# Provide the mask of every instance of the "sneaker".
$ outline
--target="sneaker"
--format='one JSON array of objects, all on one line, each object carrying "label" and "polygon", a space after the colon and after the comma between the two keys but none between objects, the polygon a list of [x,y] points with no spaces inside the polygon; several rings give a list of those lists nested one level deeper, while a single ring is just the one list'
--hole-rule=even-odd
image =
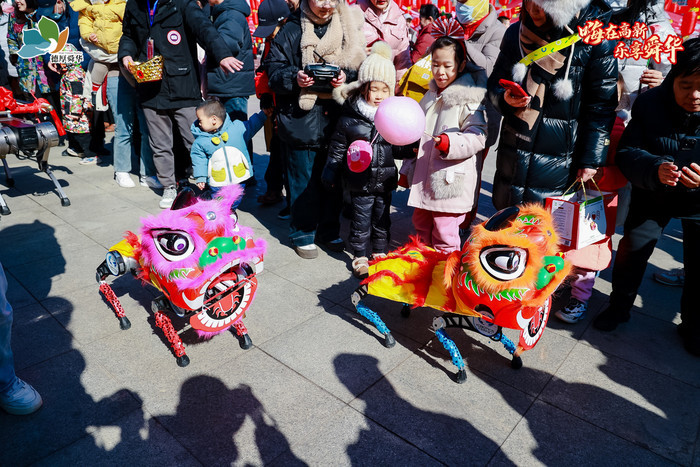
[{"label": "sneaker", "polygon": [[128,172],[115,172],[115,180],[117,184],[121,187],[126,188],[130,188],[135,186],[135,184]]},{"label": "sneaker", "polygon": [[593,327],[604,332],[609,332],[615,330],[619,324],[629,321],[631,316],[629,311],[622,311],[615,309],[610,305],[593,320]]},{"label": "sneaker", "polygon": [[318,254],[318,248],[313,244],[310,245],[294,246],[293,247],[295,251],[301,258],[306,259],[312,259],[317,258]]},{"label": "sneaker", "polygon": [[276,204],[280,202],[284,199],[281,192],[267,192],[264,194],[257,197],[257,202],[261,204],[266,205]]},{"label": "sneaker", "polygon": [[177,190],[175,186],[170,186],[165,188],[161,199],[158,206],[162,209],[169,209],[172,205],[177,195]]},{"label": "sneaker", "polygon": [[83,157],[84,154],[81,152],[79,152],[69,147],[63,151],[62,152],[62,156],[79,157]]},{"label": "sneaker", "polygon": [[573,324],[583,319],[587,310],[587,303],[581,301],[575,298],[571,297],[567,305],[562,310],[558,310],[555,314],[559,319],[567,323]]},{"label": "sneaker", "polygon": [[25,415],[30,414],[38,410],[41,406],[43,402],[41,397],[37,391],[29,384],[17,377],[16,380],[8,390],[0,394],[0,407],[10,414],[17,415]]},{"label": "sneaker", "polygon": [[156,176],[141,176],[140,178],[140,182],[139,182],[141,186],[147,187],[155,189],[162,189],[164,188],[162,184],[161,184]]},{"label": "sneaker", "polygon": [[682,287],[685,281],[685,272],[683,268],[679,268],[668,271],[658,271],[654,273],[654,279],[658,282],[664,285]]},{"label": "sneaker", "polygon": [[291,215],[289,206],[288,206],[279,211],[277,217],[282,220],[286,220],[290,219]]},{"label": "sneaker", "polygon": [[335,239],[325,243],[326,248],[331,251],[334,252],[340,252],[344,251],[345,246],[344,242],[342,238],[337,238]]},{"label": "sneaker", "polygon": [[355,277],[359,279],[363,279],[368,276],[369,270],[368,258],[363,256],[364,257],[355,257],[352,262],[353,273]]},{"label": "sneaker", "polygon": [[98,164],[100,161],[99,157],[92,156],[94,157],[83,157],[79,162],[79,164],[84,165]]}]

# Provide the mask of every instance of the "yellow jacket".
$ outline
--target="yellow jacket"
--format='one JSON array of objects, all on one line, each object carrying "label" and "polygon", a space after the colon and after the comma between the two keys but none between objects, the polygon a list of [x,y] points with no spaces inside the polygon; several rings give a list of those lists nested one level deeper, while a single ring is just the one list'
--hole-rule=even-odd
[{"label": "yellow jacket", "polygon": [[[111,54],[117,53],[122,32],[122,23],[126,4],[126,0],[109,0],[105,3],[97,4],[93,4],[88,0],[74,0],[70,2],[70,6],[79,13],[79,18],[78,22],[81,36],[84,40],[91,42]],[[97,40],[93,42],[89,40],[89,36],[93,33],[97,34]]]}]

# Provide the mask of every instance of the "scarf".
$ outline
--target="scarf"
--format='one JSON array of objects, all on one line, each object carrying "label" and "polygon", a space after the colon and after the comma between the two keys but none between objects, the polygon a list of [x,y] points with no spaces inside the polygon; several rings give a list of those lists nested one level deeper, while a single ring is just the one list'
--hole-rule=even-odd
[{"label": "scarf", "polygon": [[[514,113],[515,121],[512,126],[516,135],[531,146],[540,121],[546,93],[550,86],[554,86],[555,95],[563,100],[570,98],[573,92],[568,75],[571,58],[574,48],[573,44],[569,47],[569,59],[567,65],[567,56],[558,51],[554,51],[539,57],[532,63],[525,65],[519,62],[514,68],[514,79],[520,82],[524,89],[532,98],[527,107],[517,109]],[[549,37],[533,24],[526,12],[521,18],[519,30],[519,44],[524,58],[536,50],[544,48],[557,38]],[[555,76],[565,64],[567,67],[564,79],[552,83]]]},{"label": "scarf", "polygon": [[[364,18],[359,10],[352,9],[341,1],[335,9],[330,19],[322,19],[313,13],[308,5],[307,0],[303,0],[301,4],[302,13],[301,18],[301,26],[302,32],[300,44],[302,67],[321,61],[316,54],[320,55],[327,63],[337,65],[346,70],[357,70],[366,56],[365,47],[366,42],[362,29]],[[299,107],[303,110],[311,110],[316,102],[317,98],[331,99],[331,92],[317,92],[303,88],[300,93],[299,100]],[[314,26],[328,24],[325,34],[320,38],[315,34]]]}]

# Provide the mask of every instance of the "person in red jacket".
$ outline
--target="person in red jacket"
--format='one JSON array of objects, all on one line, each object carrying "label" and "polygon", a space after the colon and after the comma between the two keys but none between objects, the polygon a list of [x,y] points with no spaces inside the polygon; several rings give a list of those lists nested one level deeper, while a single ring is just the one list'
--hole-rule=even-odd
[{"label": "person in red jacket", "polygon": [[421,6],[419,11],[420,25],[421,27],[419,31],[415,42],[412,46],[410,55],[412,63],[415,63],[426,55],[430,47],[436,38],[431,33],[433,27],[433,23],[439,16],[439,10],[434,4],[426,4]]}]

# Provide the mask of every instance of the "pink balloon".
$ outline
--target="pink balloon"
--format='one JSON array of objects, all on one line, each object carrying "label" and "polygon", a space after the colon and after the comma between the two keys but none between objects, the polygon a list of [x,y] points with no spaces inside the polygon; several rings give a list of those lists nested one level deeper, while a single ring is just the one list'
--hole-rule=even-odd
[{"label": "pink balloon", "polygon": [[365,171],[370,166],[373,153],[371,145],[369,142],[362,140],[356,140],[348,146],[347,157],[348,168],[353,172],[358,173]]},{"label": "pink balloon", "polygon": [[421,138],[425,130],[425,115],[419,104],[411,98],[400,96],[393,96],[381,102],[375,116],[375,125],[378,131],[386,141],[394,145],[403,146],[413,143]]}]

